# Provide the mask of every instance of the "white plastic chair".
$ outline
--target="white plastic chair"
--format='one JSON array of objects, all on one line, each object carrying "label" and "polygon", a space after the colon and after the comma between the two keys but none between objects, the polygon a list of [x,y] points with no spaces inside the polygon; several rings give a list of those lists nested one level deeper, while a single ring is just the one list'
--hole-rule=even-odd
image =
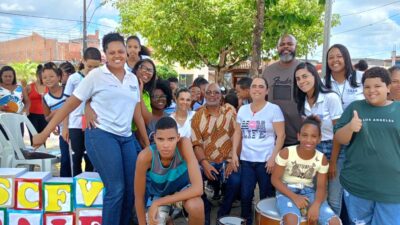
[{"label": "white plastic chair", "polygon": [[29,131],[33,135],[37,134],[37,132],[27,117],[23,115],[12,113],[5,113],[0,115],[0,123],[3,127],[8,137],[9,142],[11,145],[15,153],[12,162],[12,167],[16,167],[20,165],[34,165],[39,166],[41,171],[51,172],[52,166],[60,161],[59,155],[49,154],[43,145],[34,151],[31,146],[26,146],[23,139],[22,131],[22,127],[25,125]]},{"label": "white plastic chair", "polygon": [[2,131],[0,129],[0,167],[5,168],[11,168],[12,166],[12,161],[14,156],[14,152],[11,143],[7,139]]}]

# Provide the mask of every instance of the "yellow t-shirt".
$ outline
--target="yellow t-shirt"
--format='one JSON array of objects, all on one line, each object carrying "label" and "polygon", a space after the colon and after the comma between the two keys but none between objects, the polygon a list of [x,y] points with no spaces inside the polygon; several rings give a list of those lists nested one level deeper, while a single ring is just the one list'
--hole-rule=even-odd
[{"label": "yellow t-shirt", "polygon": [[283,182],[289,184],[304,185],[310,187],[314,187],[313,179],[317,172],[323,174],[328,172],[329,164],[325,165],[322,165],[323,153],[316,150],[314,157],[308,160],[305,160],[299,157],[297,153],[297,146],[289,146],[288,149],[288,159],[284,159],[278,154],[275,160],[275,162],[280,166],[286,167],[282,179]]}]

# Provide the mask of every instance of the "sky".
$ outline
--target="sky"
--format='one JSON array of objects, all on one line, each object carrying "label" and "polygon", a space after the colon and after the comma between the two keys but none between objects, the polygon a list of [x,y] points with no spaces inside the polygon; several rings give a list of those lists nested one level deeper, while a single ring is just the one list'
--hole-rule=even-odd
[{"label": "sky", "polygon": [[[390,58],[392,50],[396,47],[400,50],[400,1],[392,0],[333,0],[332,12],[340,15],[340,24],[332,28],[330,44],[339,43],[344,44],[349,50],[352,58],[369,58],[386,59]],[[19,37],[29,36],[32,32],[36,32],[47,37],[56,38],[63,41],[82,37],[82,16],[83,0],[1,0],[0,5],[0,40],[7,40]],[[101,4],[102,0],[87,0],[87,19],[91,21],[88,26],[88,34],[94,33],[96,29],[100,31],[100,36],[111,31],[115,30],[119,23],[119,17],[118,12],[109,1],[105,4]],[[314,59],[321,60],[322,56],[322,47],[318,46],[308,57]]]}]

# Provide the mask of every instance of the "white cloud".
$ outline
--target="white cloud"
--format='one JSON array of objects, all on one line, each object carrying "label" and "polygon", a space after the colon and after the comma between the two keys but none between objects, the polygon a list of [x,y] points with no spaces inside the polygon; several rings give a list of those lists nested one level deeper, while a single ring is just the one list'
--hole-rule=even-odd
[{"label": "white cloud", "polygon": [[11,29],[13,27],[13,23],[11,18],[2,16],[0,16],[0,28],[1,26],[2,30],[7,29]]},{"label": "white cloud", "polygon": [[0,6],[0,10],[9,12],[12,11],[26,11],[28,12],[35,11],[35,7],[31,5],[21,4],[15,3],[15,2],[13,3],[1,3]]},{"label": "white cloud", "polygon": [[115,31],[119,25],[120,24],[116,21],[112,19],[106,18],[100,18],[98,21],[98,23],[107,27],[101,27],[101,33],[107,33],[111,31]]},{"label": "white cloud", "polygon": [[[392,3],[395,1],[389,0],[353,0],[349,1],[345,0],[336,0],[333,5],[333,13],[342,15],[341,20],[341,24],[331,30],[331,37],[330,44],[340,43],[344,45],[348,48],[352,58],[372,58],[389,59],[394,45],[400,45],[400,40],[399,36],[400,30],[400,26],[398,21],[400,21],[400,15],[396,16],[400,10],[400,2]],[[322,47],[318,46],[316,53],[312,58],[322,60]]]}]

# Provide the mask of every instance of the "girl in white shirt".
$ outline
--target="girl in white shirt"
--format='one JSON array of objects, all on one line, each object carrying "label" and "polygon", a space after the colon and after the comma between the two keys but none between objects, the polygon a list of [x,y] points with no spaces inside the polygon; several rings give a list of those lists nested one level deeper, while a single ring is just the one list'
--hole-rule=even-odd
[{"label": "girl in white shirt", "polygon": [[180,135],[180,137],[186,137],[190,138],[191,136],[191,121],[194,114],[194,111],[192,111],[190,106],[191,104],[191,96],[190,92],[187,88],[183,88],[181,89],[177,89],[179,90],[175,93],[177,105],[176,106],[176,112],[172,113],[170,116],[175,119],[178,125],[178,132]]},{"label": "girl in white shirt", "polygon": [[328,183],[328,201],[331,206],[337,215],[340,215],[343,189],[339,181],[339,174],[341,169],[344,158],[344,151],[340,151],[340,145],[337,141],[333,139],[333,126],[340,117],[343,112],[341,100],[338,94],[326,88],[320,79],[316,69],[312,64],[305,62],[307,63],[301,63],[296,67],[294,75],[295,76],[294,87],[294,99],[296,100],[299,113],[303,116],[307,116],[316,115],[321,121],[322,140],[317,146],[317,150],[325,154],[325,155],[330,162],[329,173],[330,179]]},{"label": "girl in white shirt", "polygon": [[364,99],[362,83],[361,84],[362,73],[353,69],[350,55],[348,49],[344,46],[340,44],[336,44],[331,46],[327,53],[327,60],[326,69],[325,84],[327,88],[334,91],[338,93],[342,101],[343,109],[344,109],[352,102],[356,100],[360,100]]},{"label": "girl in white shirt", "polygon": [[[281,148],[282,149],[285,137],[284,118],[281,109],[276,105],[267,101],[266,100],[268,92],[268,82],[263,78],[254,78],[250,87],[250,94],[252,99],[252,103],[241,106],[237,115],[237,123],[233,137],[233,147],[234,153],[238,152],[240,139],[242,142],[240,157],[241,179],[241,217],[245,218],[247,224],[252,224],[252,203],[254,195],[254,190],[257,183],[259,184],[260,195],[260,199],[271,197],[275,195],[274,189],[271,183],[271,173],[275,164],[275,158]],[[232,160],[235,167],[239,167],[237,154],[232,154]],[[227,171],[227,177],[231,172]]]},{"label": "girl in white shirt", "polygon": [[34,146],[37,147],[44,143],[48,136],[61,121],[84,101],[91,99],[90,105],[97,115],[97,121],[96,128],[86,129],[85,134],[85,144],[89,157],[100,176],[107,190],[104,197],[102,213],[102,225],[129,225],[132,213],[134,198],[133,186],[137,153],[135,149],[131,129],[132,118],[134,120],[147,147],[149,144],[139,104],[140,98],[140,90],[137,78],[124,68],[127,55],[123,37],[117,33],[109,33],[103,37],[102,41],[107,63],[103,66],[92,70],[68,99],[62,108],[58,110],[43,132],[33,137]]}]

